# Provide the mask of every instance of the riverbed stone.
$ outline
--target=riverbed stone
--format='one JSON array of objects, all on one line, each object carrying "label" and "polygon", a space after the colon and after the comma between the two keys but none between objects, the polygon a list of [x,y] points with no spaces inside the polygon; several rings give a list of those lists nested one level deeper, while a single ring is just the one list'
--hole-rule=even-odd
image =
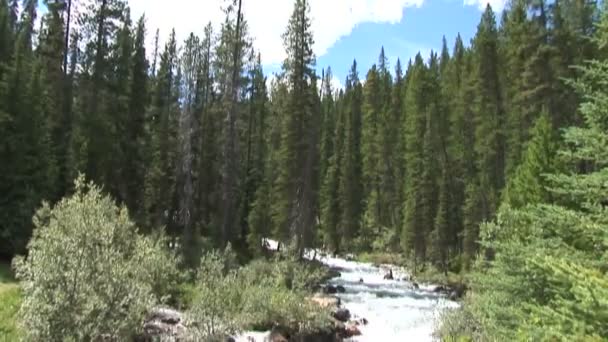
[{"label": "riverbed stone", "polygon": [[158,340],[165,341],[179,341],[186,338],[188,331],[187,327],[184,325],[182,313],[172,309],[164,308],[154,308],[148,316],[143,325],[143,334],[139,340],[142,341],[154,341]]},{"label": "riverbed stone", "polygon": [[350,311],[347,309],[343,308],[339,308],[333,313],[333,317],[337,320],[341,322],[346,322],[350,319],[351,315]]},{"label": "riverbed stone", "polygon": [[338,292],[337,288],[333,285],[326,285],[324,289],[324,292],[327,294],[336,294]]}]

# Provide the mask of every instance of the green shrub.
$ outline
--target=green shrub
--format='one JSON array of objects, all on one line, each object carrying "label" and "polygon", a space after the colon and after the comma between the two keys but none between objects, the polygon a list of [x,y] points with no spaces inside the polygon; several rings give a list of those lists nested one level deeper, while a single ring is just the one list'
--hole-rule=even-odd
[{"label": "green shrub", "polygon": [[26,333],[26,339],[36,341],[94,340],[102,337],[121,340],[127,339],[138,331],[146,311],[159,302],[174,275],[171,270],[176,267],[164,248],[161,239],[144,238],[137,234],[137,229],[129,219],[126,209],[117,207],[110,197],[103,195],[98,187],[92,184],[86,185],[82,176],[77,179],[75,194],[62,200],[52,210],[46,203],[34,216],[34,234],[28,246],[28,258],[16,258],[14,263],[17,276],[23,291],[23,301],[19,313],[19,319]]},{"label": "green shrub", "polygon": [[242,310],[243,291],[236,272],[226,268],[226,260],[223,253],[211,252],[202,257],[195,286],[195,291],[190,310],[188,312],[200,337],[205,339],[218,338],[224,334],[237,332],[242,324],[240,317]]},{"label": "green shrub", "polygon": [[254,328],[263,330],[280,327],[296,333],[321,330],[327,328],[329,313],[306,299],[311,284],[322,278],[324,273],[321,268],[297,262],[292,259],[255,260],[245,267],[236,269],[230,261],[231,252],[211,252],[203,257],[196,282],[191,292],[191,304],[188,314],[191,321],[195,322],[198,338],[203,339],[221,338],[225,334]]}]

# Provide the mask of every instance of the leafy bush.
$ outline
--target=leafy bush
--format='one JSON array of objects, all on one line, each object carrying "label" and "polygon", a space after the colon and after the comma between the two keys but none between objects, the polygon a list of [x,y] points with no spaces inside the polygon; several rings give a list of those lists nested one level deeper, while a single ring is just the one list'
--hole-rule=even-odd
[{"label": "leafy bush", "polygon": [[19,312],[19,319],[27,335],[26,339],[35,341],[94,340],[102,337],[123,340],[133,335],[138,329],[147,310],[160,301],[173,278],[174,260],[163,247],[163,239],[144,238],[137,234],[137,229],[129,219],[126,209],[117,207],[110,197],[103,195],[100,189],[93,184],[85,184],[84,179],[81,175],[76,181],[75,194],[61,201],[52,209],[46,203],[34,216],[35,232],[29,244],[27,258],[16,258],[14,264],[23,292],[23,302]]},{"label": "leafy bush", "polygon": [[191,307],[188,313],[193,320],[195,327],[200,335],[205,338],[217,338],[226,333],[232,333],[238,330],[241,325],[240,317],[243,297],[243,291],[236,272],[226,267],[226,260],[223,255],[217,252],[212,252],[203,256],[201,260],[201,265],[198,271],[198,276],[195,287],[195,293]]},{"label": "leafy bush", "polygon": [[256,260],[244,267],[237,269],[226,258],[230,258],[231,252],[220,253],[211,252],[203,257],[199,269],[191,307],[187,313],[198,329],[198,337],[202,339],[221,338],[223,334],[236,332],[249,329],[269,329],[277,326],[293,332],[319,331],[327,327],[329,313],[306,299],[308,288],[324,274],[321,269],[289,259],[266,261],[268,260]]}]

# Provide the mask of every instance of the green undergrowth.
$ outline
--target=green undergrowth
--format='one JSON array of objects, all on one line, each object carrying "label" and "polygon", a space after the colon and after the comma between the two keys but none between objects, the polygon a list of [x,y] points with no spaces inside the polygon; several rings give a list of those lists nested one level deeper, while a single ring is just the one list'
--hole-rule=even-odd
[{"label": "green undergrowth", "polygon": [[4,262],[0,262],[0,341],[16,341],[20,340],[21,336],[18,329],[16,319],[16,315],[21,303],[21,292],[15,280],[9,264]]}]

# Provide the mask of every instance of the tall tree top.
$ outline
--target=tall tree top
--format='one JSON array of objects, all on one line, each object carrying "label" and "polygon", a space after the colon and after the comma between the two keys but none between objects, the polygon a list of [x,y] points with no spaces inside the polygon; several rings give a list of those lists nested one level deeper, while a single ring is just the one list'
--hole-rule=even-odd
[{"label": "tall tree top", "polygon": [[388,73],[388,60],[385,54],[385,51],[383,46],[382,45],[378,61],[378,69],[380,72],[381,73]]},{"label": "tall tree top", "polygon": [[395,68],[395,82],[396,84],[400,84],[403,78],[403,72],[400,60],[398,57]]},{"label": "tall tree top", "polygon": [[311,28],[310,6],[307,0],[296,0],[293,11],[289,20],[286,32],[283,35],[284,46],[286,50],[287,57],[284,63],[284,69],[288,75],[299,78],[302,77],[312,80],[314,76],[314,66],[316,62],[313,50],[314,40]]},{"label": "tall tree top", "polygon": [[357,68],[357,61],[353,59],[353,63],[352,65],[348,77],[347,75],[346,87],[347,89],[351,89],[355,87],[359,82],[359,76]]}]

